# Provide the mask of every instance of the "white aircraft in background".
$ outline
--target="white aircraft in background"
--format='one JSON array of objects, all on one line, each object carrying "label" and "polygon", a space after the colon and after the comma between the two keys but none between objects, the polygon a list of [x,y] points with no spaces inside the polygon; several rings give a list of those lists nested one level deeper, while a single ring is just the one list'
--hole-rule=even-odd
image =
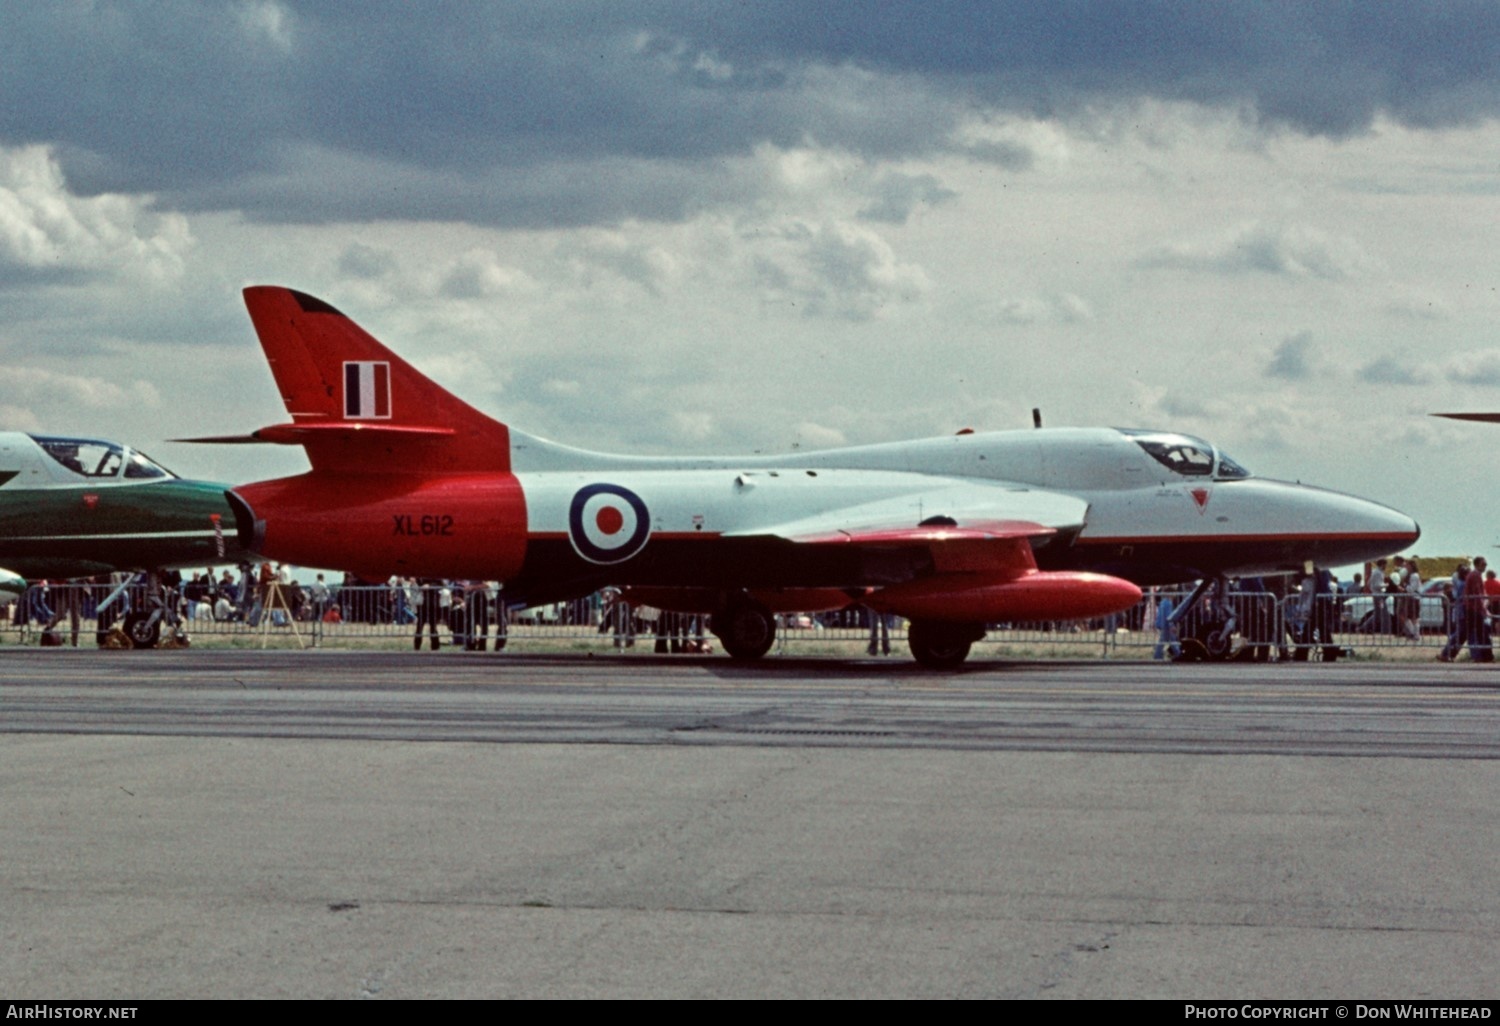
[{"label": "white aircraft in background", "polygon": [[15,599],[19,599],[24,593],[27,587],[27,582],[17,574],[0,567],[0,603],[6,603]]},{"label": "white aircraft in background", "polygon": [[1355,563],[1403,549],[1418,537],[1418,526],[1404,514],[1353,496],[1256,477],[1206,441],[1173,432],[1069,428],[987,433],[769,456],[641,457],[593,453],[526,435],[475,410],[426,378],[327,303],[291,289],[260,286],[245,290],[247,306],[292,421],[242,436],[196,440],[303,445],[313,469],[302,475],[236,487],[229,494],[242,546],[267,558],[303,565],[334,566],[379,580],[391,575],[501,580],[509,604],[534,605],[581,596],[607,585],[627,587],[635,599],[666,610],[706,613],[731,657],[757,659],[774,644],[776,612],[834,609],[856,602],[910,619],[909,644],[919,663],[940,668],[960,664],[991,622],[1097,617],[1125,610],[1141,599],[1140,586],[1300,570],[1309,559],[1325,566]]}]

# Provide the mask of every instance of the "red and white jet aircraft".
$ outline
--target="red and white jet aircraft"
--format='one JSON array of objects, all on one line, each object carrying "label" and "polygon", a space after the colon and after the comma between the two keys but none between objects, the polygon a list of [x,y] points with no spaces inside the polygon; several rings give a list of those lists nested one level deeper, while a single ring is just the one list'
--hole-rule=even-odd
[{"label": "red and white jet aircraft", "polygon": [[258,286],[245,290],[247,307],[292,420],[241,438],[203,441],[259,441],[303,446],[313,469],[302,475],[246,485],[229,492],[243,546],[266,557],[303,565],[336,566],[377,580],[393,575],[503,580],[508,603],[533,605],[580,596],[607,585],[627,586],[640,601],[668,610],[709,613],[728,654],[743,660],[762,656],[774,641],[774,612],[835,609],[854,601],[910,619],[911,651],[927,667],[957,666],[991,621],[1083,619],[1122,611],[1141,599],[1140,585],[1297,570],[1309,559],[1325,566],[1356,563],[1402,549],[1418,538],[1418,525],[1401,513],[1352,496],[1254,477],[1208,442],[1169,432],[1105,429],[1049,429],[984,433],[784,455],[659,458],[597,454],[529,436],[480,413],[426,378],[326,302],[286,288]]}]

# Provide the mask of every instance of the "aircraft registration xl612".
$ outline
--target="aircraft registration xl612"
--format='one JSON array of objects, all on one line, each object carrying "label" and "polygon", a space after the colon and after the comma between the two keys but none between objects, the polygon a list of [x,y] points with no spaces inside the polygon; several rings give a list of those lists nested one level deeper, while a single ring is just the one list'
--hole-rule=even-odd
[{"label": "aircraft registration xl612", "polygon": [[606,585],[626,586],[640,601],[668,610],[706,613],[731,657],[757,659],[773,645],[776,611],[819,611],[857,602],[910,619],[910,649],[927,667],[957,666],[991,622],[1088,618],[1122,611],[1141,599],[1140,585],[1300,569],[1306,559],[1333,566],[1389,554],[1417,539],[1418,525],[1398,512],[1351,496],[1254,477],[1207,442],[1169,432],[1104,429],[1047,429],[977,434],[782,455],[657,458],[596,454],[526,435],[480,413],[427,379],[326,302],[284,287],[247,288],[247,307],[292,421],[242,437],[199,440],[302,444],[312,467],[306,474],[236,487],[229,495],[242,545],[265,556],[302,565],[334,566],[381,580],[391,574],[504,581],[507,603],[533,605],[579,596]]}]

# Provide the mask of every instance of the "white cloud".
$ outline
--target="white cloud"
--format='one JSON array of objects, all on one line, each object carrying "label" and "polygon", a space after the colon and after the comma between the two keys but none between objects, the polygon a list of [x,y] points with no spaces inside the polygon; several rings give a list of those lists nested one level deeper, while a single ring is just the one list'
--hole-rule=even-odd
[{"label": "white cloud", "polygon": [[891,306],[919,302],[932,287],[926,273],[920,266],[901,261],[889,243],[872,229],[851,223],[795,221],[779,224],[764,234],[757,233],[753,260],[763,289],[773,301],[790,303],[809,315],[834,315],[859,320],[875,317]]},{"label": "white cloud", "polygon": [[294,43],[294,22],[290,11],[281,3],[271,0],[247,0],[238,5],[236,16],[242,29],[249,38],[256,40],[263,39],[271,43],[274,48],[284,53],[291,51]]},{"label": "white cloud", "polygon": [[395,255],[388,249],[352,242],[338,257],[338,270],[346,276],[363,279],[377,279],[389,275],[397,269],[397,261]]},{"label": "white cloud", "polygon": [[1088,322],[1094,320],[1094,315],[1091,305],[1083,298],[1071,293],[1063,292],[1052,297],[1051,302],[1054,314],[1063,322],[1076,323]]},{"label": "white cloud", "polygon": [[793,431],[795,447],[803,449],[819,449],[848,445],[848,439],[843,431],[811,421],[802,421],[795,425]]},{"label": "white cloud", "polygon": [[40,431],[44,430],[42,421],[30,407],[0,402],[0,425],[6,430],[31,431]]},{"label": "white cloud", "polygon": [[1443,363],[1443,373],[1448,380],[1454,383],[1489,387],[1500,386],[1500,349],[1491,348],[1456,354]]},{"label": "white cloud", "polygon": [[194,243],[186,219],[176,214],[156,214],[149,211],[150,198],[107,194],[84,199],[69,192],[58,163],[47,146],[31,146],[0,150],[0,277],[8,271],[41,275],[116,275],[160,283],[181,277],[186,255]]},{"label": "white cloud", "polygon": [[[1332,427],[1327,409],[1315,403],[1308,403],[1294,397],[1267,397],[1260,400],[1245,403],[1235,411],[1232,420],[1220,426],[1218,436],[1223,437],[1224,432],[1232,432],[1234,437],[1250,444],[1273,450],[1289,450],[1293,452],[1305,452],[1327,442]],[[1306,472],[1296,467],[1295,459],[1282,459],[1287,470],[1296,469],[1299,474]]]},{"label": "white cloud", "polygon": [[1434,449],[1464,445],[1465,441],[1460,432],[1454,429],[1451,422],[1428,418],[1412,418],[1403,421],[1389,441],[1393,446],[1418,449]]},{"label": "white cloud", "polygon": [[1026,119],[992,114],[970,118],[956,128],[952,138],[953,144],[962,152],[976,160],[992,164],[1010,172],[1025,172],[1040,164],[1061,165],[1070,158],[1070,145],[1067,133],[1056,124],[1042,119]]},{"label": "white cloud", "polygon": [[526,275],[502,263],[494,252],[481,249],[472,249],[462,255],[440,273],[439,291],[446,296],[459,299],[481,299],[507,295],[528,289],[531,285]]},{"label": "white cloud", "polygon": [[674,430],[680,437],[692,442],[701,442],[711,438],[715,431],[715,419],[711,414],[701,411],[676,411],[671,414],[670,420]]},{"label": "white cloud", "polygon": [[957,194],[942,184],[939,179],[930,174],[915,175],[897,172],[876,175],[868,190],[873,194],[870,202],[857,215],[863,219],[892,224],[904,224],[918,205],[925,204],[930,206],[953,200]]},{"label": "white cloud", "polygon": [[677,257],[664,246],[636,240],[624,231],[586,231],[580,238],[566,242],[560,249],[560,256],[572,263],[577,274],[586,282],[592,281],[599,272],[608,272],[635,284],[650,294],[659,296],[683,277],[684,271]]},{"label": "white cloud", "polygon": [[10,403],[18,407],[106,412],[129,407],[154,408],[160,406],[160,393],[151,382],[139,380],[114,381],[102,378],[62,373],[34,366],[10,365],[0,377],[0,404]]},{"label": "white cloud", "polygon": [[1378,266],[1352,238],[1330,235],[1308,226],[1255,223],[1242,225],[1227,236],[1165,244],[1145,254],[1140,260],[1141,266],[1229,274],[1253,272],[1340,281],[1375,270]]},{"label": "white cloud", "polygon": [[543,381],[541,385],[542,390],[551,395],[563,398],[576,398],[582,394],[582,383],[573,379],[562,379],[554,378]]},{"label": "white cloud", "polygon": [[[513,370],[497,361],[492,353],[474,349],[445,347],[426,351],[421,358],[421,371],[446,388],[480,409],[489,409],[489,398],[504,394],[506,387],[513,376]],[[411,347],[402,347],[398,341],[397,350]]]},{"label": "white cloud", "polygon": [[1095,319],[1090,304],[1079,296],[1069,293],[1060,293],[1048,296],[1021,296],[995,299],[982,306],[986,317],[992,321],[1014,325],[1029,325],[1047,323],[1083,323]]}]

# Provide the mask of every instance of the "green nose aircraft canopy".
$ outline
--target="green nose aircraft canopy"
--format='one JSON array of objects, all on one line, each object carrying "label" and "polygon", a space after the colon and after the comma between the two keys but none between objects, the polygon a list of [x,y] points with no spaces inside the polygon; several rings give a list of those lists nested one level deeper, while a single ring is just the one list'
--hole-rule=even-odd
[{"label": "green nose aircraft canopy", "polygon": [[237,561],[240,557],[223,484],[181,479],[137,450],[104,440],[0,432],[0,566],[29,579],[61,579],[119,571],[207,565]]}]

